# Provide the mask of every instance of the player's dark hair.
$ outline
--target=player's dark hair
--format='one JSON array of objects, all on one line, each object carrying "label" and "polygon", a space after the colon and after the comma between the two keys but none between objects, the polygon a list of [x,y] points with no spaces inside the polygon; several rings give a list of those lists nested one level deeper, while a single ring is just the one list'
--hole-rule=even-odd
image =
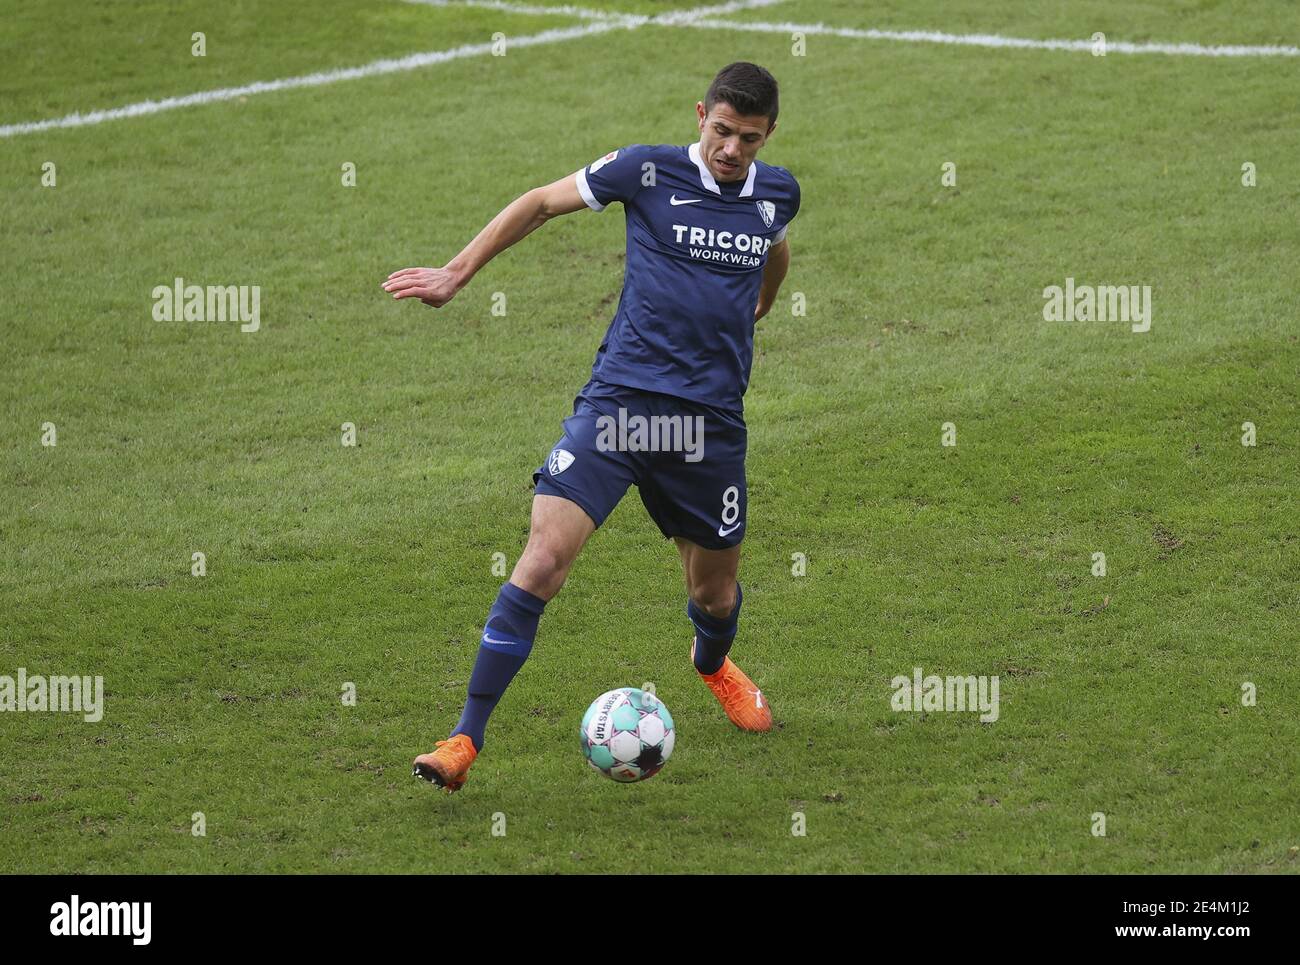
[{"label": "player's dark hair", "polygon": [[778,112],[778,83],[770,72],[755,64],[747,62],[735,62],[725,67],[716,75],[705,96],[704,103],[706,112],[710,111],[716,103],[722,102],[727,104],[741,116],[768,116],[770,126],[776,123]]}]

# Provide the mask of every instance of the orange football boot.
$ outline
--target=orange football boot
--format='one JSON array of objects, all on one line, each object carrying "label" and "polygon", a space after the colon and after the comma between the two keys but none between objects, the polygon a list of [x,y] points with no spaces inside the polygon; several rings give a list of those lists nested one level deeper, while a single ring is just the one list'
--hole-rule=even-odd
[{"label": "orange football boot", "polygon": [[414,761],[413,776],[422,778],[435,784],[451,793],[462,788],[466,781],[468,770],[478,753],[468,735],[457,734],[444,741],[438,741],[434,752],[417,757]]},{"label": "orange football boot", "polygon": [[[761,691],[753,682],[728,656],[716,673],[707,675],[697,672],[719,700],[732,723],[742,730],[761,732],[770,730],[772,726],[772,715],[770,707]],[[692,664],[694,659],[695,643],[693,638],[691,650]]]}]

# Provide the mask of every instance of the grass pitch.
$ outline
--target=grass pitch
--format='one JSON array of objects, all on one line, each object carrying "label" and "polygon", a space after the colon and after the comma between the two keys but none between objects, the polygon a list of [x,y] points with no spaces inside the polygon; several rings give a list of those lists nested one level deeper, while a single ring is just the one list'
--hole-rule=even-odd
[{"label": "grass pitch", "polygon": [[[1300,60],[985,49],[813,35],[797,57],[789,34],[646,25],[379,76],[0,140],[4,360],[0,365],[0,673],[103,675],[107,702],[100,724],[74,714],[0,713],[0,870],[24,872],[515,871],[1295,872],[1300,569],[1297,529],[1300,215]],[[804,208],[790,230],[793,263],[776,310],[760,324],[748,395],[750,516],[741,573],[747,600],[734,655],[770,695],[780,729],[763,737],[735,733],[691,669],[679,563],[631,495],[594,538],[544,618],[533,656],[502,702],[465,791],[449,798],[410,778],[410,761],[455,723],[487,607],[526,536],[532,472],[557,437],[615,305],[622,273],[622,211],[560,218],[494,261],[443,311],[386,300],[378,285],[395,267],[444,263],[514,196],[626,143],[694,141],[693,106],[717,68],[737,58],[764,63],[783,84],[779,130],[761,156],[801,179]],[[6,0],[1,126],[584,24],[579,18],[397,3],[122,3],[87,17],[71,2],[30,9]],[[1291,4],[1059,5],[795,2],[725,14],[729,20],[1144,41],[1294,45],[1300,38]],[[575,734],[583,709],[601,690],[653,680],[680,727],[676,754],[659,777],[631,788],[603,780],[584,765]],[[924,673],[999,676],[1001,717],[892,711],[890,679]],[[1152,325],[1043,321],[1043,288],[1079,282],[1152,287]],[[261,286],[261,327],[152,319],[152,288],[186,283]],[[650,15],[692,3],[590,4]],[[206,32],[207,56],[190,55],[192,32]],[[342,423],[356,424],[358,446],[341,446]]]}]

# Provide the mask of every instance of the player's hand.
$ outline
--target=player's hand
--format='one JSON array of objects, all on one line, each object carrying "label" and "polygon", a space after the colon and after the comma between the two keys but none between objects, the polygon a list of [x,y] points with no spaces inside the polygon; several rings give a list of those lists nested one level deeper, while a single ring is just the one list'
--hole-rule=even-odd
[{"label": "player's hand", "polygon": [[458,275],[446,268],[413,267],[400,270],[391,274],[382,286],[385,291],[391,293],[395,299],[417,298],[430,307],[440,308],[449,302],[463,285]]}]

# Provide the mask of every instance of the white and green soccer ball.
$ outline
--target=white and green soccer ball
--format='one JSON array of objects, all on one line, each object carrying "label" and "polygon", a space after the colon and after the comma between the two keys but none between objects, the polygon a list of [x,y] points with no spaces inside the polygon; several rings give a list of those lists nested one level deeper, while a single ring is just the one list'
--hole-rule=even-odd
[{"label": "white and green soccer ball", "polygon": [[583,718],[580,731],[583,754],[591,766],[615,781],[629,783],[647,779],[658,772],[671,755],[675,742],[675,730],[672,717],[665,705],[653,694],[636,688],[620,688],[602,694],[588,708]]}]

